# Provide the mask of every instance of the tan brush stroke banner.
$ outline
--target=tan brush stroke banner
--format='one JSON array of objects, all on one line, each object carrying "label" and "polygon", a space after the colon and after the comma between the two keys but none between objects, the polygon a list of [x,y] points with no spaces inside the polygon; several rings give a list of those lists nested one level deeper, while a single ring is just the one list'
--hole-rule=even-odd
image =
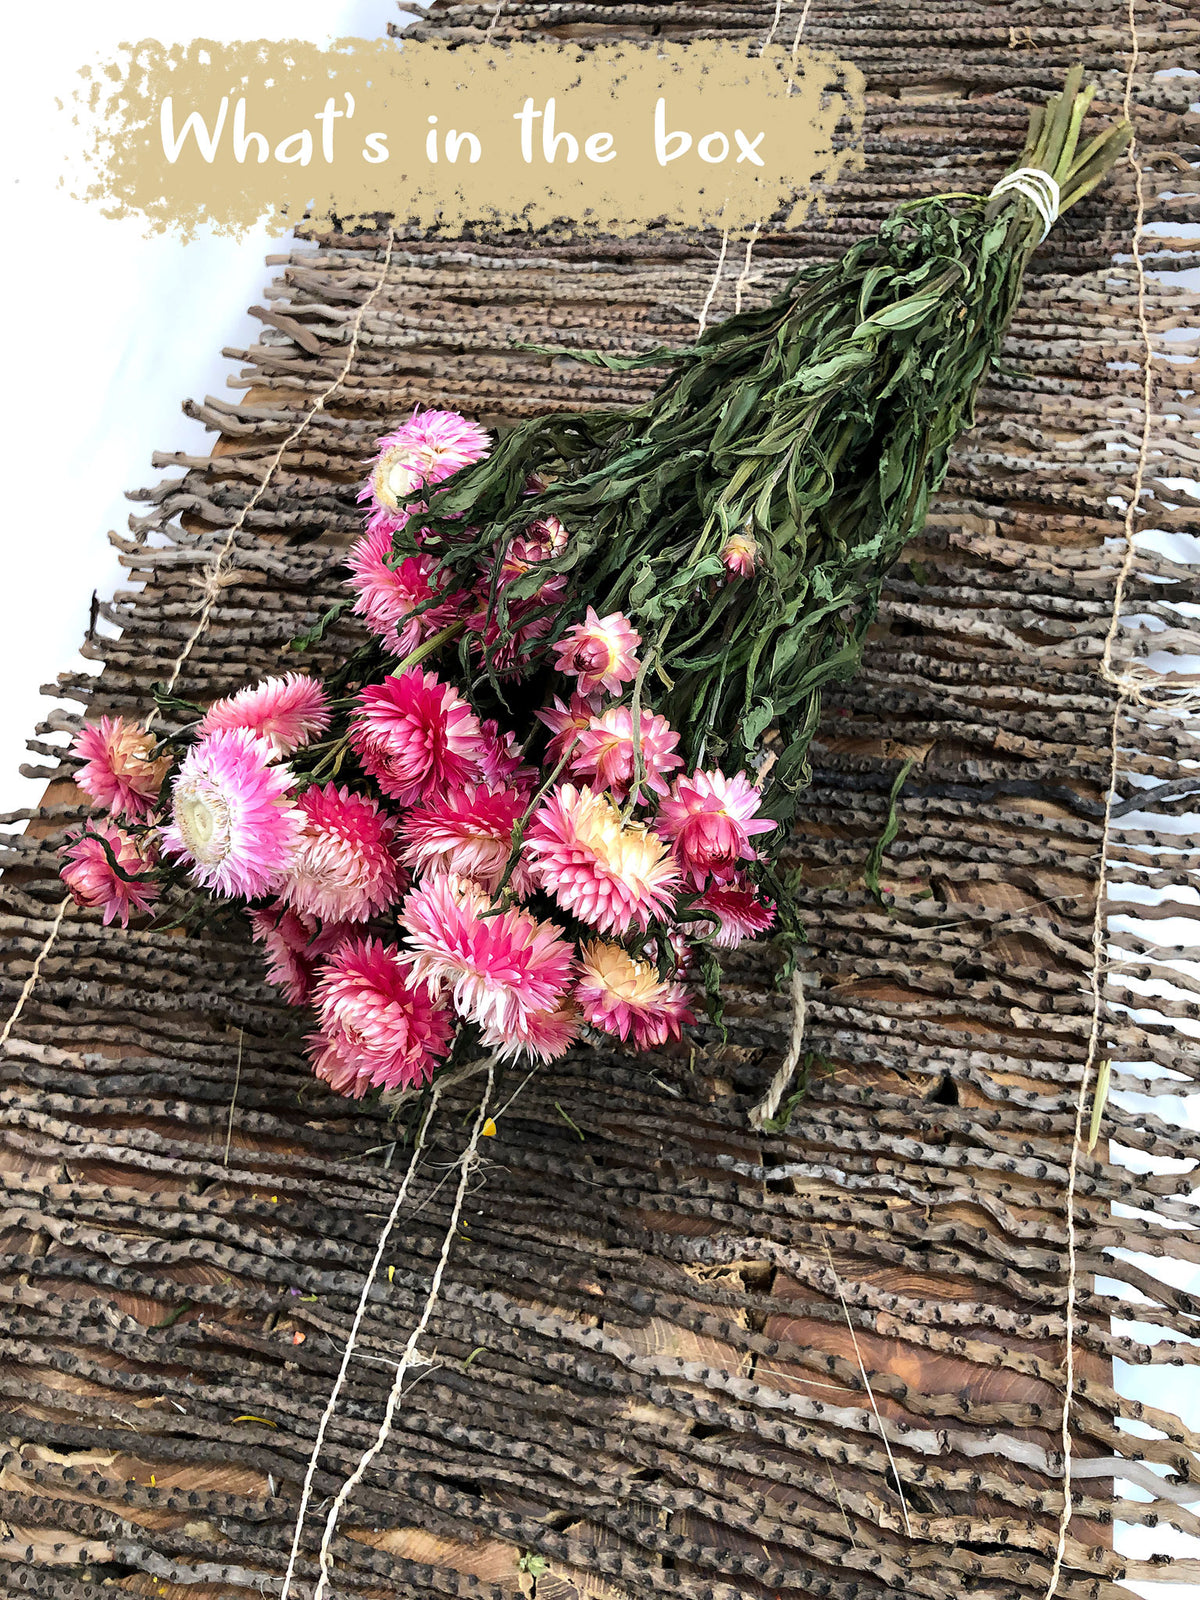
[{"label": "tan brush stroke banner", "polygon": [[153,230],[240,232],[264,219],[282,231],[305,216],[320,227],[383,214],[451,234],[475,224],[631,233],[660,222],[673,228],[714,224],[738,231],[779,213],[798,221],[819,182],[829,182],[856,153],[848,146],[861,122],[864,81],[856,68],[822,51],[773,48],[752,56],[730,42],[618,44],[592,49],[542,43],[448,48],[444,43],[344,40],[326,48],[295,41],[167,45],[151,40],[124,49],[122,60],[84,69],[78,99],[90,131],[87,180],[79,194],[115,215],[141,215]]}]

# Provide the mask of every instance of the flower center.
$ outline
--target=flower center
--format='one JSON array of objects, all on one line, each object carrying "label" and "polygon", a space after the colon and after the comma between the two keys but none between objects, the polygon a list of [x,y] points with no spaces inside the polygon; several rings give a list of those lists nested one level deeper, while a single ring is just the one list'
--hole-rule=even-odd
[{"label": "flower center", "polygon": [[176,795],[175,815],[182,839],[189,853],[197,860],[207,865],[218,863],[227,854],[229,825],[228,807],[218,795],[189,790]]}]

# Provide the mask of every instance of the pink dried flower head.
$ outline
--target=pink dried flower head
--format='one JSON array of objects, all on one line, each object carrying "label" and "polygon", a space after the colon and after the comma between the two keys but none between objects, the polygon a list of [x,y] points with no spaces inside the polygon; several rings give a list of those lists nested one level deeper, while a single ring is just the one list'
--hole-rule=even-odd
[{"label": "pink dried flower head", "polygon": [[[622,800],[629,794],[636,776],[635,738],[631,707],[617,705],[590,719],[579,735],[568,768],[571,773],[588,778],[593,788],[609,790]],[[684,763],[674,751],[680,738],[664,717],[643,710],[638,717],[645,789],[660,796],[668,794],[667,776]],[[640,805],[645,797],[640,788],[634,801]]]},{"label": "pink dried flower head", "polygon": [[327,731],[330,724],[327,695],[320,682],[303,674],[291,673],[281,677],[269,678],[212,704],[199,725],[198,734],[203,736],[226,730],[245,730],[268,743],[276,756],[285,756]]},{"label": "pink dried flower head", "polygon": [[124,718],[103,716],[98,723],[84,725],[73,742],[72,753],[85,763],[75,774],[75,783],[93,802],[115,816],[141,820],[155,808],[170,761],[169,757],[150,759],[154,741],[150,735],[126,722]]},{"label": "pink dried flower head", "polygon": [[483,458],[491,448],[487,433],[479,425],[452,411],[417,411],[398,429],[380,438],[367,482],[357,498],[371,503],[375,511],[395,516],[404,508],[407,498],[424,486],[437,484],[463,467]]},{"label": "pink dried flower head", "polygon": [[533,564],[564,554],[569,541],[568,531],[557,517],[550,515],[537,519],[529,525],[521,539],[513,541],[513,546],[520,546],[516,553],[517,558]]},{"label": "pink dried flower head", "polygon": [[299,1006],[310,1000],[320,959],[337,948],[354,931],[345,924],[333,923],[322,925],[317,918],[295,911],[278,899],[264,908],[248,910],[248,915],[254,938],[263,945],[268,981],[282,989],[289,1003]]},{"label": "pink dried flower head", "polygon": [[72,837],[62,851],[66,864],[60,869],[60,875],[77,906],[102,909],[105,926],[118,917],[122,926],[127,927],[131,913],[140,914],[149,910],[161,892],[156,878],[147,876],[158,860],[153,845],[131,835],[115,824],[103,821]]},{"label": "pink dried flower head", "polygon": [[573,950],[555,924],[540,921],[517,906],[497,914],[486,892],[464,880],[435,875],[412,892],[406,900],[399,921],[410,937],[412,979],[426,984],[434,994],[449,991],[458,1014],[508,1037],[530,1013],[556,1009],[567,988],[573,965]]},{"label": "pink dried flower head", "polygon": [[727,539],[720,553],[720,558],[727,572],[732,576],[747,578],[751,577],[756,569],[759,551],[758,543],[750,533],[735,533]]},{"label": "pink dried flower head", "polygon": [[635,679],[639,665],[635,653],[642,639],[622,613],[616,612],[600,620],[593,607],[588,606],[584,623],[571,627],[554,646],[557,671],[577,677],[579,692],[586,695],[601,689],[612,695],[619,693],[622,685]]},{"label": "pink dried flower head", "polygon": [[356,593],[354,612],[363,617],[367,627],[399,657],[407,656],[425,639],[431,637],[456,620],[470,599],[465,591],[451,592],[451,575],[440,569],[435,558],[424,553],[409,556],[393,566],[389,560],[392,554],[392,532],[382,526],[366,534],[352,546],[346,560],[352,574],[349,585]]},{"label": "pink dried flower head", "polygon": [[565,706],[560,698],[555,698],[552,705],[538,710],[535,715],[551,730],[553,736],[547,745],[546,764],[551,771],[557,768],[569,751],[573,751],[583,730],[591,725],[598,709],[598,697],[587,697],[575,692]]},{"label": "pink dried flower head", "polygon": [[209,734],[190,748],[173,783],[172,821],[162,835],[163,849],[189,861],[193,882],[220,895],[254,898],[277,890],[292,863],[304,821],[290,794],[291,774],[286,766],[272,765],[272,747],[244,728],[231,728]]},{"label": "pink dried flower head", "polygon": [[377,940],[350,938],[329,956],[320,973],[314,997],[319,1029],[308,1041],[315,1074],[341,1093],[360,1099],[369,1088],[402,1089],[425,1085],[448,1052],[454,1029],[453,1016],[420,985],[412,982],[400,951]]},{"label": "pink dried flower head", "polygon": [[653,963],[633,957],[620,945],[598,940],[583,945],[580,952],[581,974],[574,990],[586,1022],[625,1041],[631,1038],[639,1050],[663,1045],[668,1037],[680,1038],[682,1026],[696,1021],[688,1006],[687,994],[680,984],[662,978]]},{"label": "pink dried flower head", "polygon": [[721,949],[736,949],[745,939],[752,939],[772,926],[775,919],[775,904],[761,896],[744,872],[736,872],[728,882],[711,884],[695,903],[694,909],[711,913],[716,929],[710,936],[712,944]]},{"label": "pink dried flower head", "polygon": [[697,771],[689,777],[678,777],[669,796],[661,801],[658,827],[663,836],[670,840],[682,868],[698,889],[711,880],[719,883],[732,881],[740,862],[759,859],[750,842],[752,836],[773,831],[775,822],[757,815],[761,794],[741,772],[728,779],[721,771]]},{"label": "pink dried flower head", "polygon": [[499,1052],[501,1059],[514,1059],[522,1055],[545,1063],[560,1058],[578,1038],[581,1024],[580,1012],[574,1002],[567,999],[552,1010],[530,1012],[516,1021],[508,1033],[491,1026],[483,1029],[479,1037],[482,1049]]},{"label": "pink dried flower head", "polygon": [[415,667],[364,689],[358,697],[358,708],[349,739],[365,770],[375,778],[384,794],[405,806],[452,788],[459,788],[480,777],[481,731],[479,721],[465,700],[435,676]]},{"label": "pink dried flower head", "polygon": [[329,785],[309,788],[298,800],[305,824],[281,891],[281,898],[299,912],[331,921],[362,922],[382,911],[399,899],[403,886],[399,867],[393,854],[394,822],[372,797]]},{"label": "pink dried flower head", "polygon": [[477,592],[477,605],[468,622],[473,650],[498,673],[507,674],[522,670],[528,662],[530,645],[550,633],[567,587],[567,579],[564,575],[549,578],[533,597],[508,600],[506,620],[502,626],[498,605],[490,596],[487,577],[483,578]]},{"label": "pink dried flower head", "polygon": [[498,724],[493,718],[482,723],[477,758],[482,775],[486,783],[493,788],[510,787],[519,789],[527,795],[531,794],[538,778],[536,770],[521,760],[521,748],[514,734],[508,730],[501,737]]},{"label": "pink dried flower head", "polygon": [[609,796],[565,783],[551,793],[527,827],[525,846],[539,884],[567,911],[599,931],[623,933],[635,924],[645,931],[651,918],[669,916],[679,880],[676,865],[663,841],[638,822],[624,822]]},{"label": "pink dried flower head", "polygon": [[[526,794],[515,788],[492,789],[483,785],[452,791],[406,813],[399,830],[404,846],[402,860],[419,876],[433,871],[471,880],[491,894],[497,891],[513,847],[513,832],[529,804]],[[527,865],[518,859],[509,882],[515,894],[521,899],[531,892],[532,884]]]}]

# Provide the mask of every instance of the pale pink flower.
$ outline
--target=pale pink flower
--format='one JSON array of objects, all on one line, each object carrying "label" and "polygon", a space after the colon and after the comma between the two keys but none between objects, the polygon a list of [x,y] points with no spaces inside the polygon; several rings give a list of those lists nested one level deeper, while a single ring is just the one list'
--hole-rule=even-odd
[{"label": "pale pink flower", "polygon": [[404,884],[393,850],[395,823],[372,797],[330,784],[307,789],[298,802],[305,823],[281,890],[281,898],[298,912],[330,921],[362,922],[384,910],[399,898]]},{"label": "pale pink flower", "polygon": [[754,836],[773,831],[777,824],[757,815],[762,795],[741,772],[728,779],[721,771],[697,771],[690,777],[678,777],[669,796],[661,801],[658,823],[659,833],[671,841],[681,867],[699,889],[709,881],[731,882],[741,862],[759,859],[749,840]]},{"label": "pale pink flower", "polygon": [[242,727],[211,733],[190,748],[173,783],[172,820],[161,836],[164,849],[189,861],[193,882],[220,895],[254,898],[277,890],[290,866],[300,838],[303,818],[290,792],[291,774],[286,766],[272,765],[272,747]]},{"label": "pale pink flower", "polygon": [[572,626],[553,647],[557,671],[577,677],[579,692],[586,695],[601,689],[612,695],[619,693],[622,685],[635,680],[639,666],[635,653],[642,639],[622,613],[616,612],[600,620],[593,607],[588,606],[584,623]]},{"label": "pale pink flower", "polygon": [[732,576],[746,578],[752,576],[756,568],[759,550],[757,542],[750,533],[736,533],[729,536],[720,552],[720,558],[727,572]]},{"label": "pale pink flower", "polygon": [[525,848],[539,883],[565,910],[600,931],[623,933],[635,924],[645,931],[651,918],[669,916],[679,881],[677,868],[664,842],[639,822],[624,822],[609,796],[565,783],[551,793],[533,817],[526,831]]},{"label": "pale pink flower", "polygon": [[255,940],[263,944],[268,981],[282,989],[290,1004],[303,1005],[310,999],[321,958],[337,948],[354,930],[346,924],[334,923],[322,925],[317,918],[295,911],[278,900],[263,908],[249,909],[247,913]]},{"label": "pale pink flower", "polygon": [[197,727],[200,737],[226,730],[245,730],[268,743],[276,756],[286,756],[328,730],[330,719],[327,696],[323,687],[317,680],[299,673],[290,673],[282,677],[269,678],[212,704]]},{"label": "pale pink flower", "polygon": [[314,998],[319,1029],[307,1042],[315,1073],[337,1091],[359,1099],[371,1088],[404,1089],[425,1085],[448,1053],[455,1025],[451,1013],[431,997],[424,985],[413,984],[400,951],[375,939],[349,939],[329,956],[319,976]]},{"label": "pale pink flower", "polygon": [[356,592],[354,612],[363,617],[367,627],[399,657],[406,657],[424,641],[457,620],[461,609],[471,601],[466,591],[451,592],[451,578],[430,554],[418,553],[392,565],[392,531],[379,526],[359,539],[351,548],[346,559],[352,575],[348,585]]},{"label": "pale pink flower", "polygon": [[711,884],[695,903],[693,909],[711,913],[717,930],[711,936],[711,943],[718,948],[735,949],[746,939],[752,939],[772,926],[775,919],[774,903],[762,898],[744,872],[736,872],[729,882]]},{"label": "pale pink flower", "polygon": [[151,760],[154,738],[119,717],[102,716],[98,723],[84,725],[72,743],[72,753],[85,763],[75,774],[75,783],[92,801],[115,816],[141,820],[155,808],[170,761],[169,756]]},{"label": "pale pink flower", "polygon": [[655,1048],[671,1037],[680,1039],[682,1026],[695,1021],[683,986],[671,980],[664,980],[653,963],[633,957],[620,945],[598,940],[583,945],[580,952],[581,975],[575,986],[575,997],[588,1023],[623,1040],[632,1039],[638,1049]]},{"label": "pale pink flower", "polygon": [[575,748],[582,730],[590,726],[598,709],[598,699],[574,693],[566,706],[557,696],[551,705],[537,711],[536,715],[554,735],[548,743],[546,753],[546,765],[551,772],[558,767],[567,753]]},{"label": "pale pink flower", "polygon": [[131,835],[115,824],[104,821],[91,824],[88,830],[72,837],[62,851],[66,863],[60,870],[60,875],[77,906],[102,909],[105,926],[117,918],[127,928],[131,913],[140,914],[149,910],[161,892],[155,877],[146,876],[157,863],[157,855],[153,845]]},{"label": "pale pink flower", "polygon": [[412,892],[404,903],[399,922],[410,937],[412,980],[426,984],[432,993],[449,992],[458,1014],[508,1037],[528,1014],[555,1009],[563,998],[572,973],[573,950],[556,924],[540,921],[518,906],[497,913],[485,891],[466,881],[435,875]]},{"label": "pale pink flower", "polygon": [[566,999],[552,1010],[530,1012],[516,1020],[508,1032],[490,1026],[482,1030],[479,1043],[483,1049],[498,1052],[502,1059],[514,1059],[523,1054],[544,1063],[560,1058],[578,1038],[581,1024],[580,1012],[572,1000]]},{"label": "pale pink flower", "polygon": [[514,734],[508,730],[501,737],[497,721],[489,719],[481,724],[479,748],[476,757],[482,775],[487,784],[494,788],[509,787],[516,788],[531,795],[539,774],[533,767],[523,762],[521,748]]},{"label": "pale pink flower", "polygon": [[[527,795],[515,788],[494,789],[479,785],[449,792],[407,812],[399,828],[404,845],[402,860],[419,876],[429,872],[446,873],[472,881],[493,894],[498,889],[513,848],[513,833],[528,805]],[[514,893],[521,899],[531,892],[532,883],[527,865],[518,859],[510,879]]]},{"label": "pale pink flower", "polygon": [[[635,738],[632,711],[628,706],[615,706],[592,718],[580,732],[567,771],[590,780],[592,788],[609,790],[622,800],[629,794],[636,776]],[[642,710],[638,717],[645,789],[661,796],[668,793],[667,775],[684,764],[675,751],[679,737],[664,717]],[[640,788],[634,800],[640,805],[645,798]]]},{"label": "pale pink flower", "polygon": [[491,445],[486,430],[455,412],[435,410],[417,411],[401,427],[377,440],[378,450],[371,464],[368,480],[357,499],[370,502],[378,517],[378,526],[391,517],[393,528],[400,525],[408,498],[424,487],[438,483],[462,468],[486,456]]},{"label": "pale pink flower", "polygon": [[358,696],[358,709],[351,729],[350,742],[365,770],[375,778],[384,794],[405,806],[451,788],[458,788],[480,777],[481,731],[479,721],[466,701],[434,675],[415,667],[364,689]]}]

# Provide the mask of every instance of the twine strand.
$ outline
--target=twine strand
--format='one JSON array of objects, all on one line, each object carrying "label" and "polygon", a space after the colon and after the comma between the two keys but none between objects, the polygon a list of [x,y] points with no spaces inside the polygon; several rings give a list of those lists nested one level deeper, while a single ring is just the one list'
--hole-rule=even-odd
[{"label": "twine strand", "polygon": [[762,1099],[747,1115],[752,1127],[761,1132],[765,1124],[775,1118],[784,1094],[790,1087],[801,1059],[806,1022],[806,1003],[804,995],[804,973],[797,967],[792,974],[790,991],[791,1003],[791,1028],[788,1046],[781,1064]]},{"label": "twine strand", "polygon": [[[488,1107],[494,1087],[497,1054],[486,1061],[487,1082],[480,1100],[470,1138],[457,1164],[460,1168],[459,1182],[442,1245],[422,1311],[401,1355],[381,1423],[375,1439],[363,1454],[338,1493],[328,1515],[319,1551],[320,1573],[312,1600],[323,1600],[330,1579],[330,1549],[340,1515],[354,1490],[386,1443],[403,1389],[404,1378],[413,1363],[419,1341],[424,1334],[438,1299],[442,1280],[456,1235],[469,1181],[477,1163],[479,1142],[488,1114]],[[349,1344],[342,1365],[348,1362],[351,1348]]]},{"label": "twine strand", "polygon": [[[1079,1159],[1088,1093],[1100,1049],[1104,1005],[1102,987],[1107,920],[1104,908],[1107,895],[1107,859],[1119,762],[1120,722],[1128,701],[1142,698],[1111,667],[1113,647],[1119,627],[1125,589],[1136,556],[1136,521],[1151,447],[1154,352],[1147,311],[1147,278],[1141,248],[1146,209],[1144,174],[1135,137],[1127,154],[1135,174],[1137,203],[1132,240],[1132,254],[1137,282],[1137,322],[1143,349],[1142,376],[1142,428],[1133,484],[1124,513],[1125,551],[1115,586],[1111,616],[1100,666],[1101,677],[1117,689],[1109,739],[1109,774],[1102,826],[1091,942],[1091,1024],[1076,1104],[1065,1201],[1067,1248],[1067,1277],[1064,1325],[1064,1397],[1060,1436],[1063,1465],[1063,1495],[1053,1563],[1045,1600],[1054,1600],[1060,1582],[1072,1512],[1073,1447],[1071,1429],[1075,1382],[1074,1342],[1078,1291],[1078,1253],[1075,1208]],[[1140,41],[1135,0],[1128,0],[1127,14],[1131,45],[1123,99],[1124,116],[1132,122],[1133,88],[1140,57]]]}]

